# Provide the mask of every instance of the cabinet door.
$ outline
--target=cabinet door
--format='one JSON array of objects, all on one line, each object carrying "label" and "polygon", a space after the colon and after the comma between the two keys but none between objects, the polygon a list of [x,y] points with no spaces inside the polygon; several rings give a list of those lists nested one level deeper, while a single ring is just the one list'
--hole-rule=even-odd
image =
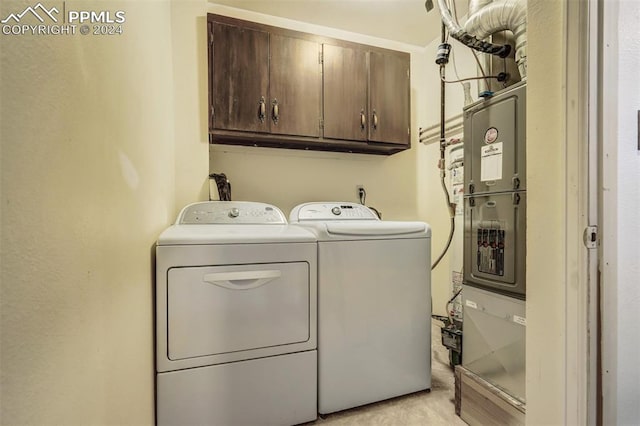
[{"label": "cabinet door", "polygon": [[320,117],[321,65],[319,61],[320,45],[312,41],[275,34],[271,34],[270,41],[270,65],[269,72],[270,94],[270,118],[272,134],[320,137]]},{"label": "cabinet door", "polygon": [[410,112],[409,55],[404,56],[374,52],[369,52],[370,71],[369,94],[370,98],[369,119],[369,141],[410,145]]},{"label": "cabinet door", "polygon": [[266,32],[217,23],[213,23],[212,43],[210,43],[210,60],[212,64],[212,83],[210,111],[211,128],[216,129],[261,132],[268,132],[268,60],[269,34]]},{"label": "cabinet door", "polygon": [[366,141],[367,137],[367,74],[366,51],[362,50],[324,44],[323,49],[323,60],[324,138]]}]

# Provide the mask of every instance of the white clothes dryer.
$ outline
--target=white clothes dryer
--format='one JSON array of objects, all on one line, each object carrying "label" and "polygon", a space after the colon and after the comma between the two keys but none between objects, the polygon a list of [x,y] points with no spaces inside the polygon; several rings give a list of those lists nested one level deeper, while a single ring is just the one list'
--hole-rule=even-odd
[{"label": "white clothes dryer", "polygon": [[316,202],[298,205],[290,212],[290,223],[312,230],[318,241],[318,413],[325,414],[431,388],[431,302],[430,279],[431,229],[426,223],[382,221],[368,208],[359,204],[340,202]]},{"label": "white clothes dryer", "polygon": [[156,417],[158,425],[226,425],[247,424],[291,425],[314,420],[317,416],[317,249],[314,235],[304,229],[287,225],[286,218],[278,208],[264,203],[215,201],[191,204],[182,210],[175,224],[161,234],[156,247]]}]

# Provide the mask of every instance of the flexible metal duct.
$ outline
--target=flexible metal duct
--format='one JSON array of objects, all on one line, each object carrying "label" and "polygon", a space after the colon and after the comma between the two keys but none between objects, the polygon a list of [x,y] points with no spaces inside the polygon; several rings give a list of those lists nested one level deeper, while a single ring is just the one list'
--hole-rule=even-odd
[{"label": "flexible metal duct", "polygon": [[[464,26],[464,30],[472,34],[481,39],[486,38],[499,31],[508,30],[514,34],[515,40],[515,59],[522,79],[526,76],[527,71],[526,58],[526,47],[527,43],[526,28],[527,21],[526,10],[526,2],[522,0],[502,0],[504,1],[493,2],[485,4],[469,17]],[[476,3],[480,3],[484,0],[482,0]]]},{"label": "flexible metal duct", "polygon": [[471,0],[469,7],[469,18],[462,28],[454,22],[445,0],[438,0],[442,20],[452,37],[475,50],[496,55],[503,58],[509,55],[511,49],[509,45],[500,46],[482,40],[499,31],[510,30],[515,36],[516,50],[515,54],[521,78],[526,77],[526,46],[527,42],[526,31],[526,0],[503,0],[496,2],[489,0]]},{"label": "flexible metal duct", "polygon": [[493,0],[470,0],[468,10],[468,16],[472,16],[473,15],[485,6],[491,3],[492,3]]},{"label": "flexible metal duct", "polygon": [[511,46],[507,45],[497,45],[479,39],[462,28],[454,21],[448,8],[445,2],[447,0],[438,0],[438,4],[443,22],[450,34],[453,38],[470,47],[481,52],[496,55],[502,58],[507,57],[511,50]]},{"label": "flexible metal duct", "polygon": [[[473,16],[480,10],[484,7],[493,2],[493,0],[470,0],[468,8],[468,16]],[[488,55],[483,55],[479,58],[477,75],[479,76],[484,74],[485,70],[488,71],[491,67],[491,57]],[[489,81],[485,79],[478,80],[478,93],[482,96],[485,94],[490,93],[490,86]]]}]

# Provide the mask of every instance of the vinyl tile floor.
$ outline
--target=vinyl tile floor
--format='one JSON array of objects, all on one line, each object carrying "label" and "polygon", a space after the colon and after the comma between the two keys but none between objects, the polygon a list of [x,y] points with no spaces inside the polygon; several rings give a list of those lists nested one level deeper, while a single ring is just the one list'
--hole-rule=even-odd
[{"label": "vinyl tile floor", "polygon": [[432,319],[432,386],[430,391],[423,391],[327,415],[304,425],[335,426],[357,425],[378,426],[448,425],[446,426],[467,425],[455,414],[454,397],[454,375],[453,370],[449,365],[448,351],[442,345],[440,339],[440,322]]}]

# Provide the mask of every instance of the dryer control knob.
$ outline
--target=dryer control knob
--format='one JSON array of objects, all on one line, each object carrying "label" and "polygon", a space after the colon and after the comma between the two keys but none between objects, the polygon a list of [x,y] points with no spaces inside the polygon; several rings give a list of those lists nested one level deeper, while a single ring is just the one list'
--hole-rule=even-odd
[{"label": "dryer control knob", "polygon": [[234,207],[229,212],[229,217],[235,218],[239,216],[240,214],[240,212],[238,208]]},{"label": "dryer control knob", "polygon": [[341,210],[340,207],[336,207],[338,206],[334,207],[333,206],[332,210],[331,210],[334,215],[339,215],[341,214]]}]

